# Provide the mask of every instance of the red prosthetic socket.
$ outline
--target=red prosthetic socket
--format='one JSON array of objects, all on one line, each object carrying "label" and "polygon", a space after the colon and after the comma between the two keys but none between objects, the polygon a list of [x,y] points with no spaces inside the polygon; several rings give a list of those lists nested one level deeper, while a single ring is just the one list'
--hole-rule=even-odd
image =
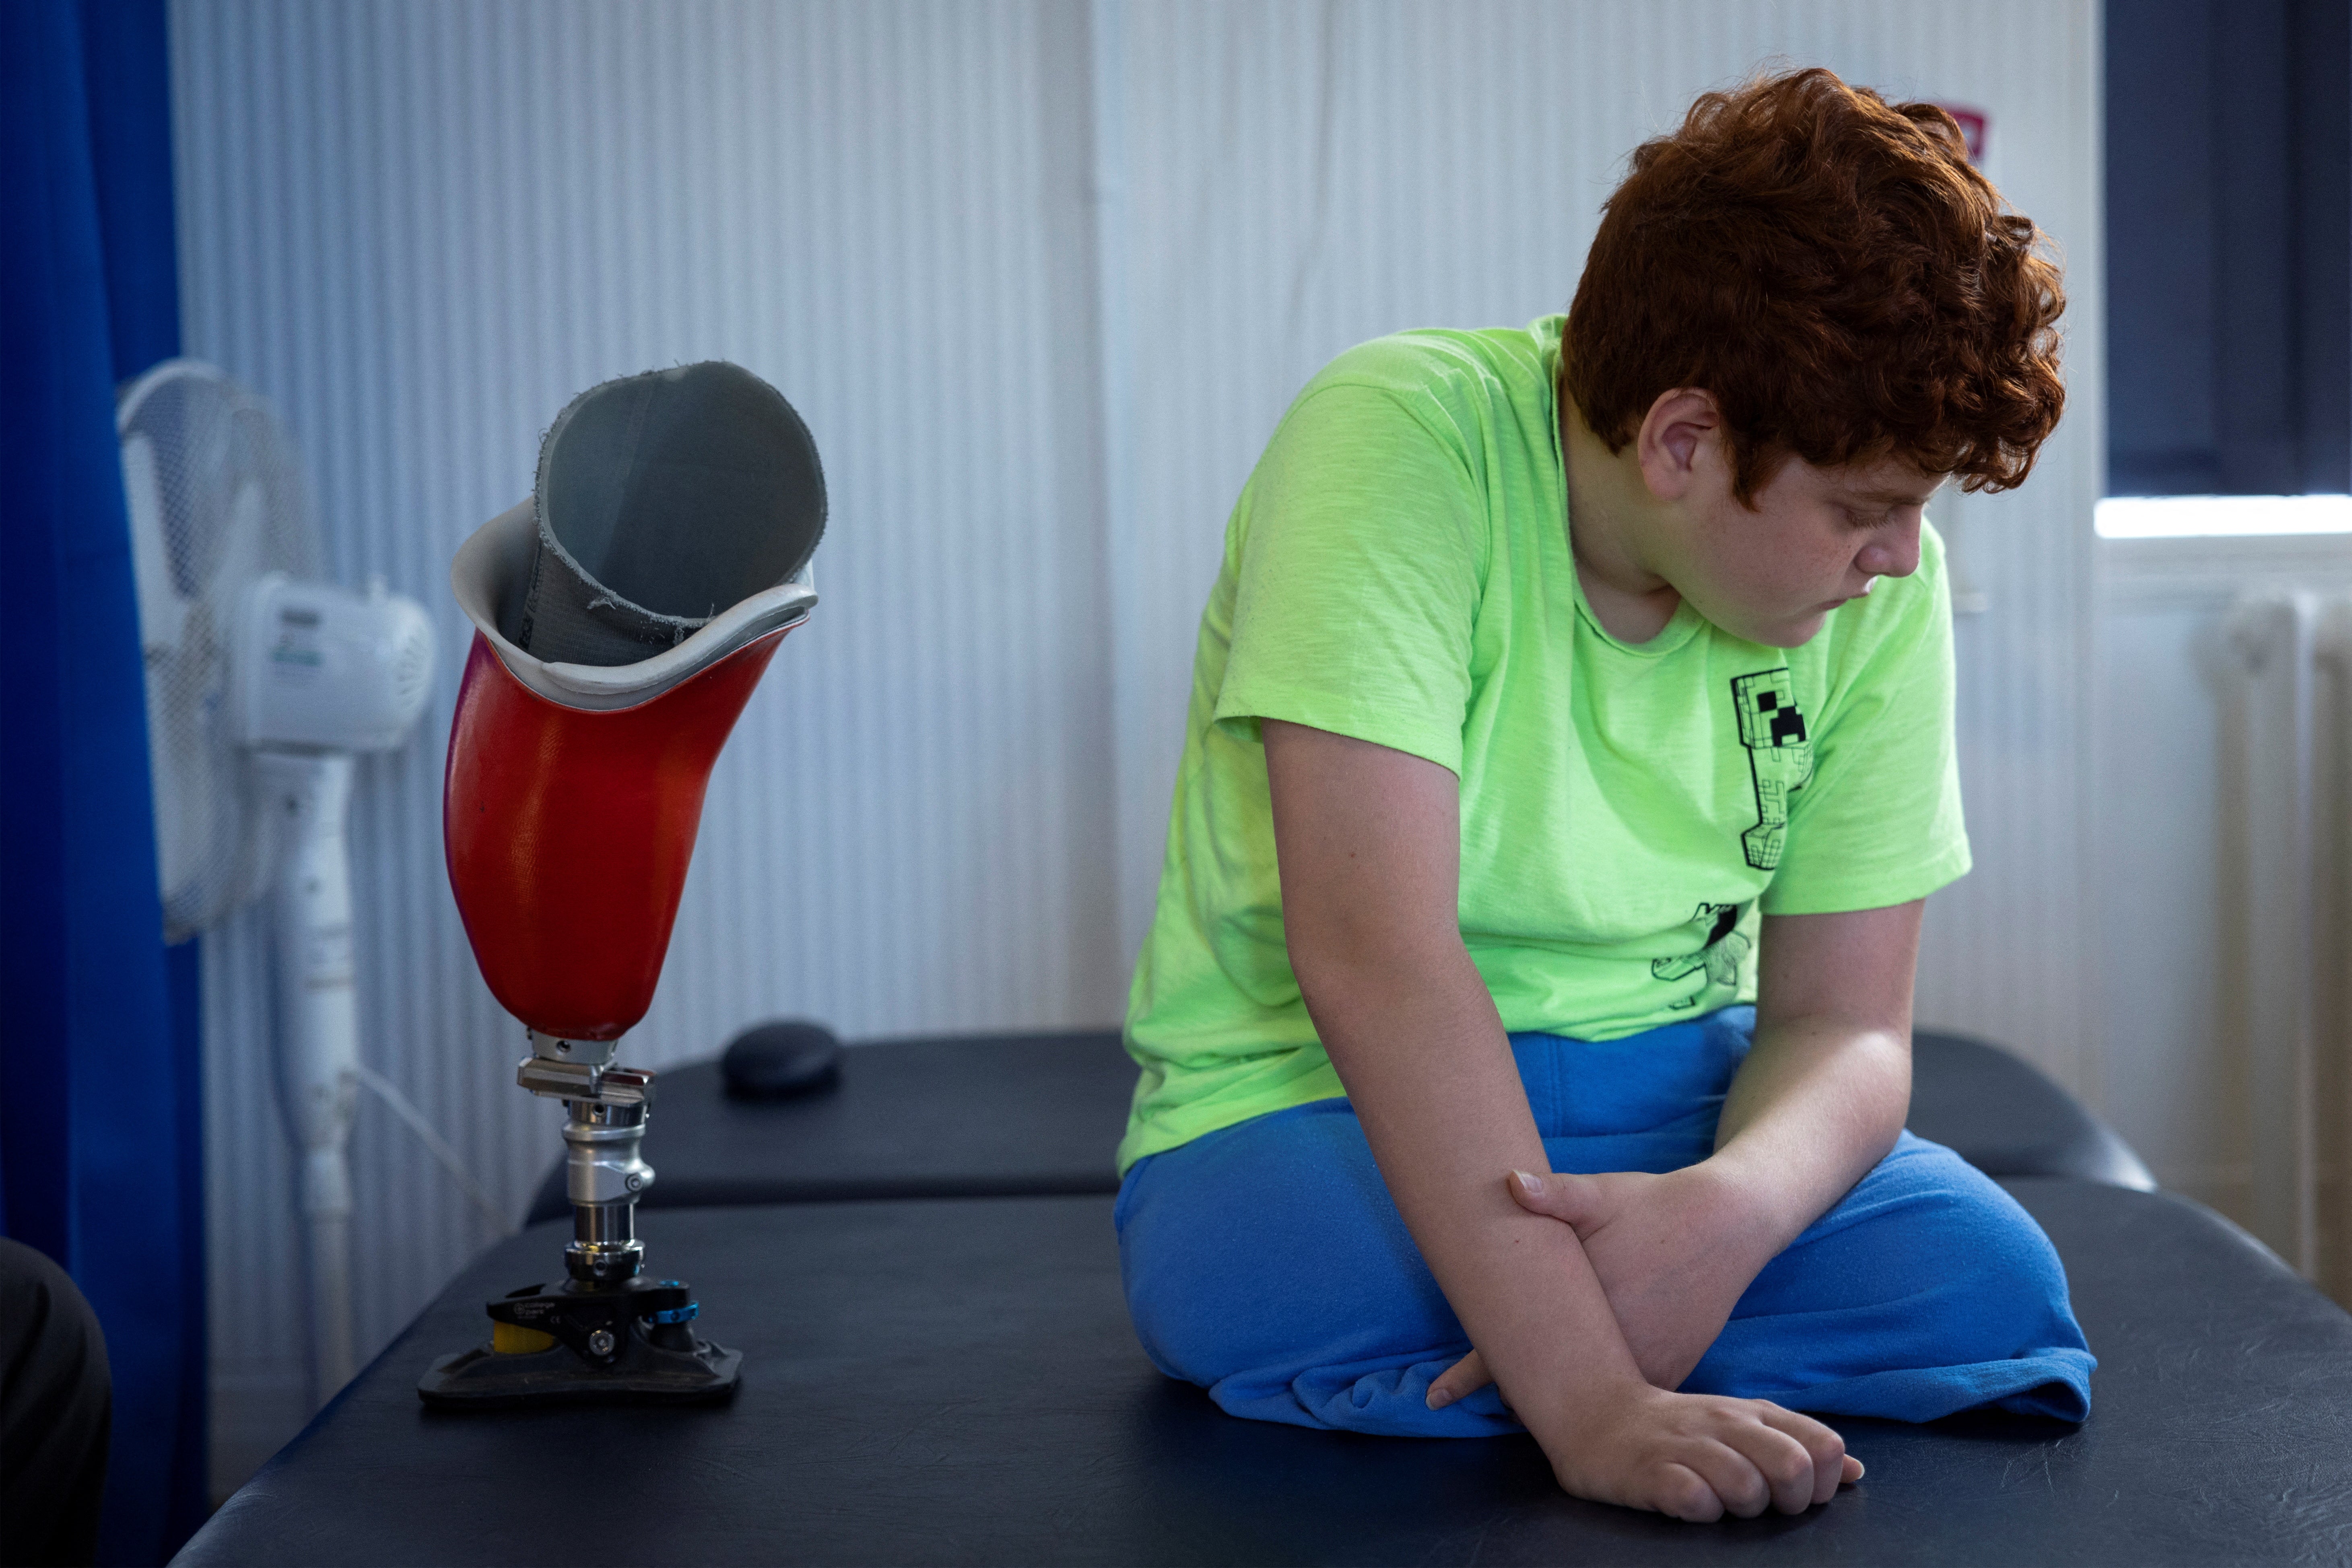
[{"label": "red prosthetic socket", "polygon": [[786,632],[805,616],[815,595],[794,583],[750,597],[672,648],[637,664],[614,668],[542,663],[499,635],[498,611],[527,569],[532,525],[528,503],[491,521],[461,552],[451,574],[457,596],[477,628],[457,704],[445,780],[445,844],[450,882],[480,971],[501,1005],[538,1032],[571,1040],[613,1041],[642,1018],[653,1000],[693,850],[708,780],[721,748]]},{"label": "red prosthetic socket", "polygon": [[534,693],[508,671],[478,632],[466,668],[451,739],[445,791],[445,839],[451,883],[482,974],[503,1007],[540,1032],[573,1040],[614,1040],[644,1017],[654,995],[692,853],[709,772],[737,719],[785,633],[774,631],[640,706],[604,712],[562,707]]}]

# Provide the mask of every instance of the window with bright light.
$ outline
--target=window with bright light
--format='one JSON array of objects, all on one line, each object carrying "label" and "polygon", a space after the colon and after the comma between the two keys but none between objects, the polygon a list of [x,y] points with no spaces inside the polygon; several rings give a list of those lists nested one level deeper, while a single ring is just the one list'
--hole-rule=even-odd
[{"label": "window with bright light", "polygon": [[2199,495],[2107,498],[2095,503],[2095,529],[2104,538],[2157,538],[2306,534],[2352,532],[2352,494],[2312,494],[2305,495]]}]

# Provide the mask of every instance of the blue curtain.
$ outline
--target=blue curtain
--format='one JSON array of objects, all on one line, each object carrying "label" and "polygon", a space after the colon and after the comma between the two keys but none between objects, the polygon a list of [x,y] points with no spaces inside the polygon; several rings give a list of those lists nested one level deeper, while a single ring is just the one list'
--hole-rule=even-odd
[{"label": "blue curtain", "polygon": [[205,1331],[199,1058],[194,1045],[193,954],[166,952],[161,936],[136,603],[112,415],[114,384],[179,348],[163,0],[6,0],[0,4],[0,1230],[51,1255],[72,1273],[104,1324],[116,1404],[100,1561],[161,1563],[202,1520],[204,1506]]}]

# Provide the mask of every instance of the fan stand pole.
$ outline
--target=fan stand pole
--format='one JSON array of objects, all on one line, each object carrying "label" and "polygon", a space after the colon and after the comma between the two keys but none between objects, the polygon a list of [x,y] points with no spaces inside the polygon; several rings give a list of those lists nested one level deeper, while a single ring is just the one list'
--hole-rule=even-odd
[{"label": "fan stand pole", "polygon": [[314,1403],[323,1405],[356,1373],[350,1235],[352,1198],[348,1146],[356,1110],[358,1053],[347,820],[354,763],[349,753],[255,752],[255,769],[276,833],[278,855],[274,898],[278,1013],[279,1079],[290,1132],[300,1158],[300,1205],[307,1222]]}]

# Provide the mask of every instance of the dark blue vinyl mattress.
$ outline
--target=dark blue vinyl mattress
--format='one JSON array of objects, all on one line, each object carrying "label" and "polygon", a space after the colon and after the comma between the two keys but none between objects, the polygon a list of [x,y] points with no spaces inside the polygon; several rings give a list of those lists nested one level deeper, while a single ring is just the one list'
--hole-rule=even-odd
[{"label": "dark blue vinyl mattress", "polygon": [[570,1560],[690,1563],[2108,1563],[2126,1565],[2342,1562],[2352,1555],[2352,1320],[2227,1222],[2179,1197],[2069,1178],[2006,1182],[2057,1243],[2099,1365],[2093,1418],[2083,1426],[1966,1416],[1923,1427],[1841,1422],[1869,1477],[1811,1514],[1692,1527],[1565,1498],[1528,1438],[1431,1442],[1370,1438],[1232,1419],[1150,1369],[1128,1327],[1107,1195],[878,1201],[650,1211],[642,1219],[652,1269],[694,1282],[709,1334],[746,1352],[740,1394],[720,1409],[611,1407],[445,1414],[420,1405],[415,1384],[430,1360],[484,1338],[483,1299],[551,1274],[566,1231],[542,1225],[479,1258],[359,1380],[221,1510],[177,1560],[186,1565],[517,1563]]}]

